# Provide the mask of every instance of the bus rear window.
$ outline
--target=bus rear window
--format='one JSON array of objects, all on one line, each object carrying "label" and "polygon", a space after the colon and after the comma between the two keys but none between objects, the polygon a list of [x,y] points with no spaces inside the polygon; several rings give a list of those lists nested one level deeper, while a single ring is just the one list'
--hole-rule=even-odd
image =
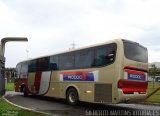
[{"label": "bus rear window", "polygon": [[137,43],[132,42],[124,40],[123,39],[124,47],[124,53],[126,58],[136,61],[141,62],[147,63],[148,61],[148,56],[147,49],[146,48],[142,46]]}]

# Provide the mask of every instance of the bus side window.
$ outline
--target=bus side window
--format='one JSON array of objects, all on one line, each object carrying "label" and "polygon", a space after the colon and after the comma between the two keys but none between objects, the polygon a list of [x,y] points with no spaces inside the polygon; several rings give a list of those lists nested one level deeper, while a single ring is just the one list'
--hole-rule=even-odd
[{"label": "bus side window", "polygon": [[74,69],[74,59],[75,57],[73,52],[69,53],[61,54],[59,57],[59,66],[60,70],[70,69]]},{"label": "bus side window", "polygon": [[106,45],[95,48],[95,55],[94,62],[95,60],[94,66],[102,66],[110,64],[114,62],[116,51],[116,44],[110,44]]},{"label": "bus side window", "polygon": [[29,63],[26,62],[22,63],[21,70],[21,74],[29,72],[28,71],[28,64]]},{"label": "bus side window", "polygon": [[58,56],[51,56],[49,60],[49,70],[58,70],[59,69],[58,66],[59,68],[58,63]]},{"label": "bus side window", "polygon": [[77,51],[75,54],[75,68],[88,68],[92,67],[93,61],[93,55],[94,53],[92,48],[88,49],[86,49]]},{"label": "bus side window", "polygon": [[22,64],[18,64],[16,67],[16,68],[15,81],[20,78],[21,65]]},{"label": "bus side window", "polygon": [[37,60],[33,60],[29,62],[28,67],[28,72],[36,72],[37,70]]},{"label": "bus side window", "polygon": [[41,58],[37,60],[37,71],[47,71],[49,67],[49,57],[43,57],[45,58]]},{"label": "bus side window", "polygon": [[58,70],[58,68],[56,63],[49,63],[49,70]]}]

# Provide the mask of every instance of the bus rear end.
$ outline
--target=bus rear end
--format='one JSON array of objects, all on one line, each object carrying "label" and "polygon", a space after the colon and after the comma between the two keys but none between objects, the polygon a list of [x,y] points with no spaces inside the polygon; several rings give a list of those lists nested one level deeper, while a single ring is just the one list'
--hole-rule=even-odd
[{"label": "bus rear end", "polygon": [[123,62],[122,76],[118,81],[119,100],[121,102],[134,102],[141,101],[145,100],[147,93],[148,82],[147,82],[148,64],[148,55],[147,48],[146,48],[135,42],[132,42],[127,40],[123,40],[124,55]]}]

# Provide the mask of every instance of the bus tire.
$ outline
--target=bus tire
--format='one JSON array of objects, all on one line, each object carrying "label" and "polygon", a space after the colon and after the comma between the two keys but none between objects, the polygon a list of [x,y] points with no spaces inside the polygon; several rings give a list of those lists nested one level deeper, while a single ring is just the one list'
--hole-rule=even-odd
[{"label": "bus tire", "polygon": [[24,85],[23,90],[23,96],[26,97],[28,96],[28,92],[26,87]]},{"label": "bus tire", "polygon": [[74,88],[70,88],[67,92],[66,97],[66,101],[67,99],[68,104],[72,105],[76,105],[78,103],[79,99],[77,90]]},{"label": "bus tire", "polygon": [[20,92],[23,92],[24,90],[24,85],[21,85]]}]

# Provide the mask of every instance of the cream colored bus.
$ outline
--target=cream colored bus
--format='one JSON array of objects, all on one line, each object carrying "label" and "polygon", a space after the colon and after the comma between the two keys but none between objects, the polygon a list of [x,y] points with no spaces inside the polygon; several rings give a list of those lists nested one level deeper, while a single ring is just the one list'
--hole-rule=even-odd
[{"label": "cream colored bus", "polygon": [[29,94],[46,96],[58,98],[66,99],[69,104],[74,105],[81,101],[95,103],[101,103],[105,104],[110,103],[131,102],[140,101],[145,100],[148,83],[147,84],[148,61],[148,56],[147,49],[138,43],[122,39],[116,39],[105,43],[87,47],[61,53],[56,54],[33,59],[25,61],[18,63],[16,68],[17,74],[15,81],[15,91],[20,92],[24,92],[25,97]]}]

